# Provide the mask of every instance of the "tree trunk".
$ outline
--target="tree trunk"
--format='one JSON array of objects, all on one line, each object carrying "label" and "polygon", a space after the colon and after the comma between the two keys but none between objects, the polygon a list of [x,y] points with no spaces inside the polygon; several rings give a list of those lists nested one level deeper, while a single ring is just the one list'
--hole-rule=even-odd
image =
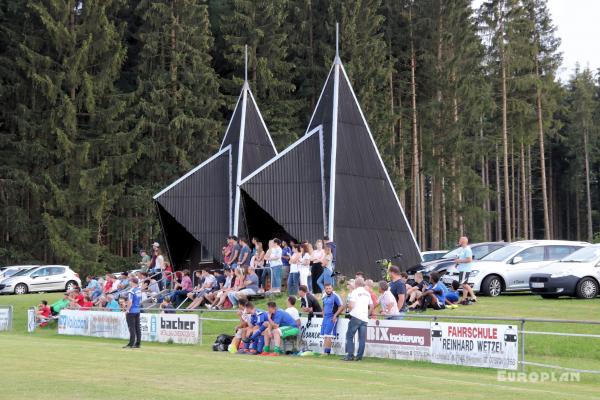
[{"label": "tree trunk", "polygon": [[498,146],[496,146],[496,158],[495,162],[496,176],[496,234],[496,241],[501,241],[503,237],[502,222],[502,203],[501,205],[502,194],[500,174],[500,161],[499,157]]},{"label": "tree trunk", "polygon": [[[419,161],[419,144],[418,137],[417,114],[416,91],[416,56],[414,46],[412,19],[412,8],[409,7],[410,42],[411,56],[411,85],[412,127],[412,187],[411,210],[411,222],[414,232],[418,234],[419,212],[419,204],[420,202],[418,198],[420,192],[419,187],[420,180],[419,173],[420,162]],[[420,243],[421,247],[424,244]]]},{"label": "tree trunk", "polygon": [[[500,43],[499,50],[500,48],[501,85],[501,90],[502,104],[501,108],[502,118],[502,139],[503,151],[504,173],[504,203],[505,226],[506,224],[505,233],[506,241],[511,242],[512,238],[511,209],[511,202],[509,182],[508,147],[507,97],[507,88],[506,65],[504,50],[504,44]],[[504,31],[503,10],[500,11],[501,17],[500,25],[501,33],[501,37],[504,37]]]},{"label": "tree trunk", "polygon": [[534,233],[533,214],[533,202],[532,197],[533,185],[532,172],[531,149],[531,145],[528,145],[527,149],[528,167],[528,207],[529,215],[528,213],[529,225],[529,239],[534,239],[535,235]]},{"label": "tree trunk", "polygon": [[548,207],[549,211],[550,231],[550,238],[552,239],[557,236],[557,231],[555,228],[555,214],[554,209],[555,211],[554,196],[554,185],[552,161],[552,153],[550,148],[549,153],[549,158],[550,162],[548,164],[548,181],[547,179],[548,187]]},{"label": "tree trunk", "polygon": [[584,156],[585,172],[586,190],[586,194],[587,228],[587,241],[592,243],[593,237],[592,207],[591,204],[590,179],[589,154],[589,149],[588,144],[589,140],[588,136],[589,134],[587,128],[584,131]]},{"label": "tree trunk", "polygon": [[[544,146],[545,142],[543,120],[541,87],[538,87],[536,97],[537,118],[538,130],[538,134],[540,157],[540,176],[542,191],[543,218],[544,222],[544,239],[550,239],[551,235],[547,186],[546,178],[545,155],[545,150]],[[539,66],[536,59],[536,73],[538,80],[540,79],[539,72]]]},{"label": "tree trunk", "polygon": [[521,160],[520,159],[521,180],[521,202],[522,224],[522,234],[524,239],[529,239],[529,221],[528,202],[526,173],[526,169],[524,145],[525,144],[521,143],[520,148],[520,154]]},{"label": "tree trunk", "polygon": [[576,180],[575,201],[576,224],[576,240],[579,241],[581,240],[581,229],[580,208],[580,201],[578,180]]}]

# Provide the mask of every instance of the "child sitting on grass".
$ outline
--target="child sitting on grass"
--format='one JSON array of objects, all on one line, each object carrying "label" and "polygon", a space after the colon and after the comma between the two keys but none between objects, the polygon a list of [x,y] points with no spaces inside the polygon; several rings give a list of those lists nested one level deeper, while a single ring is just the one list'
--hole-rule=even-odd
[{"label": "child sitting on grass", "polygon": [[460,286],[459,282],[455,279],[452,283],[452,288],[447,291],[446,296],[446,302],[447,308],[451,309],[458,308],[458,304],[460,297],[458,290]]}]

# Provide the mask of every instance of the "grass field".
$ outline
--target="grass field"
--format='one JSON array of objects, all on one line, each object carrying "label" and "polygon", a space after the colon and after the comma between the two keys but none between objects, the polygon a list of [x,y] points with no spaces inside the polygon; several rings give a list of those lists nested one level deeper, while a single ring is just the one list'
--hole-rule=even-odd
[{"label": "grass field", "polygon": [[[53,301],[61,294],[38,294],[23,296],[0,296],[0,305],[12,304],[15,308],[14,332],[0,334],[1,361],[0,366],[0,399],[150,399],[162,397],[176,399],[263,397],[268,398],[305,398],[316,396],[331,398],[385,398],[409,396],[414,399],[461,397],[472,399],[600,399],[600,375],[581,374],[581,382],[549,382],[539,383],[499,382],[495,370],[376,359],[367,359],[360,363],[343,363],[337,358],[260,357],[242,356],[211,352],[210,345],[216,335],[228,331],[232,324],[228,322],[205,322],[204,344],[196,346],[145,343],[141,350],[122,350],[123,341],[105,339],[58,336],[55,327],[26,334],[26,307],[36,305],[42,298]],[[536,296],[510,295],[494,299],[482,298],[477,305],[444,311],[435,315],[450,315],[587,319],[600,320],[600,298],[593,301],[566,300],[542,300]],[[555,337],[528,335],[526,339],[526,360],[572,367],[600,370],[600,339]],[[531,323],[526,330],[589,333],[600,334],[600,326],[591,326]],[[547,370],[528,366],[528,371],[543,372]]]}]

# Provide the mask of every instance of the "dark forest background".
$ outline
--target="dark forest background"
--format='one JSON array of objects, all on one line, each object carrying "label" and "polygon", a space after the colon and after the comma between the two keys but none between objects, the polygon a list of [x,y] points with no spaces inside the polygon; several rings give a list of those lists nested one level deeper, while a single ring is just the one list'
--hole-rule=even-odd
[{"label": "dark forest background", "polygon": [[475,241],[538,238],[594,240],[600,224],[599,144],[600,92],[598,72],[578,67],[567,82],[560,82],[555,75],[560,64],[559,43],[545,0],[491,0],[474,10],[470,0],[138,0],[0,0],[0,263],[62,262],[84,272],[120,269],[130,263],[139,247],[161,238],[151,195],[214,153],[221,140],[243,80],[243,47],[249,45],[249,82],[277,147],[281,150],[303,134],[334,56],[335,22],[340,21],[340,54],[422,249],[448,248],[463,231]]}]

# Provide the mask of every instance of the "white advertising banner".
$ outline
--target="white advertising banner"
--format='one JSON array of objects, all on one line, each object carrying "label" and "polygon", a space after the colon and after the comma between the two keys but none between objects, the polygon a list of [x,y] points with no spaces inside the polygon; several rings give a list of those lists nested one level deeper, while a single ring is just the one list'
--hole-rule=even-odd
[{"label": "white advertising banner", "polygon": [[519,351],[517,330],[514,326],[508,325],[457,323],[450,323],[432,322],[431,327],[431,337],[432,361],[436,363],[504,369],[518,369],[518,355]]},{"label": "white advertising banner", "polygon": [[158,342],[171,342],[185,344],[198,344],[199,332],[198,328],[199,322],[198,315],[194,314],[190,315],[178,314],[159,314],[157,322],[158,336]]},{"label": "white advertising banner", "polygon": [[[303,349],[319,353],[323,353],[323,339],[320,334],[323,318],[312,318],[310,321],[310,325],[307,317],[301,318],[302,345]],[[336,327],[336,336],[332,343],[332,353],[341,355],[345,353],[345,338],[349,320],[344,318],[339,318]]]},{"label": "white advertising banner", "polygon": [[367,335],[365,351],[365,356],[418,361],[431,361],[431,344],[430,323],[419,321],[387,320],[370,320],[367,329]]},{"label": "white advertising banner", "polygon": [[[129,333],[124,312],[65,310],[61,310],[58,322],[58,334],[75,335],[122,339],[129,339]],[[140,320],[143,341],[167,342],[191,344],[197,344],[199,339],[198,330],[198,315],[157,314],[151,313],[141,313]]]},{"label": "white advertising banner", "polygon": [[[429,322],[420,322],[397,320],[370,320],[367,329],[367,336],[364,356],[397,359],[425,361],[431,360],[430,344],[431,338],[429,327]],[[303,344],[306,350],[323,353],[323,340],[320,333],[323,318],[313,318],[307,328],[308,318],[302,318]],[[332,349],[332,354],[345,355],[345,339],[349,320],[345,318],[339,318],[337,325],[337,335],[333,342]],[[356,352],[358,343],[356,342],[355,350]]]},{"label": "white advertising banner", "polygon": [[12,317],[12,313],[10,308],[0,308],[0,331],[6,331],[10,329],[11,327]]}]

